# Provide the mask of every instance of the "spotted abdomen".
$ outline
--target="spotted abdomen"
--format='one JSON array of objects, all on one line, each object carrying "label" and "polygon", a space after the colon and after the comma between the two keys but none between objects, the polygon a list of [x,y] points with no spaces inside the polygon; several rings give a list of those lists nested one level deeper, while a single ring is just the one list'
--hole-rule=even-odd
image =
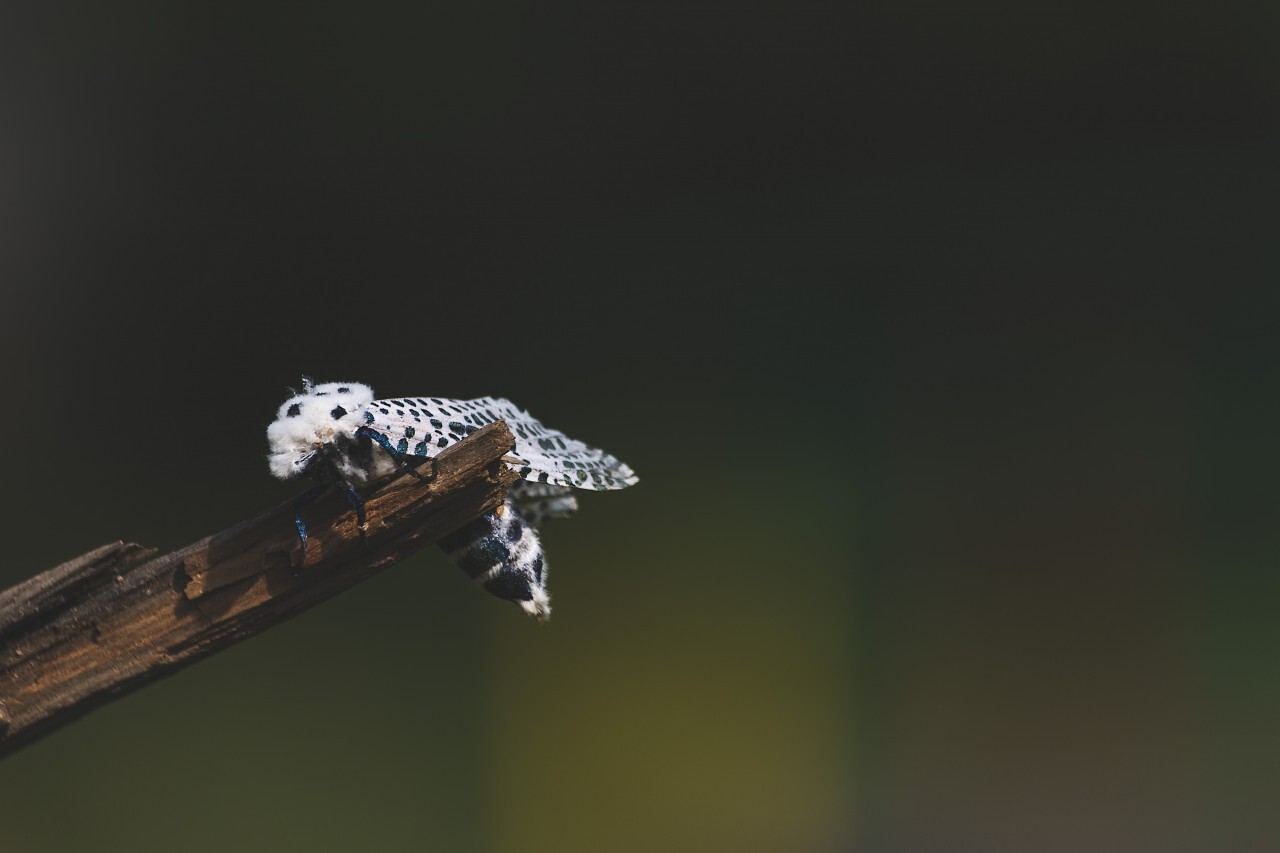
[{"label": "spotted abdomen", "polygon": [[550,612],[549,599],[546,589],[546,562],[535,528],[523,518],[509,498],[502,507],[471,522],[440,540],[439,545],[454,562],[491,594],[516,603],[529,615],[540,620],[547,618]]}]

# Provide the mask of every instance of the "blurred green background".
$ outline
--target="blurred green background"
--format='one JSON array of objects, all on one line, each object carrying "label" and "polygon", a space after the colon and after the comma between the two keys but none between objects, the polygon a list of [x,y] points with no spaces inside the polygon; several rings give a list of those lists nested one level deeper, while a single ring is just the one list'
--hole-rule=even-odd
[{"label": "blurred green background", "polygon": [[1173,851],[1274,849],[1280,839],[1277,478],[1276,223],[1280,16],[1269,4],[747,3],[624,4],[49,3],[0,11],[0,360],[7,400],[4,586],[117,537],[173,549],[297,493],[266,474],[264,427],[298,376],[370,382],[381,395],[507,395],[555,427],[616,453],[642,476],[637,489],[585,498],[579,518],[547,526],[555,619],[542,628],[475,588],[436,551],[399,565],[319,608],[99,711],[0,763],[0,850],[248,850]]}]

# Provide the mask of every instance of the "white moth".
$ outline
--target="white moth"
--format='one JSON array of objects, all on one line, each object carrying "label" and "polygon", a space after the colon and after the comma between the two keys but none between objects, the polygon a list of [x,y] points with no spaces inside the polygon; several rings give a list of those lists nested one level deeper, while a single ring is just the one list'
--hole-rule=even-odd
[{"label": "white moth", "polygon": [[[371,387],[358,383],[314,383],[304,378],[303,391],[281,404],[276,420],[268,428],[270,472],[283,480],[306,475],[341,488],[362,519],[364,502],[354,488],[398,470],[406,457],[433,457],[488,423],[504,419],[517,441],[507,463],[522,477],[511,489],[505,505],[444,538],[440,544],[453,560],[491,593],[519,604],[529,615],[544,620],[550,613],[545,560],[535,527],[546,518],[568,516],[578,507],[571,489],[610,490],[632,486],[639,480],[630,468],[611,455],[551,429],[505,399],[487,397],[468,400],[417,397],[375,400]],[[299,514],[296,522],[305,549],[306,528]]]}]

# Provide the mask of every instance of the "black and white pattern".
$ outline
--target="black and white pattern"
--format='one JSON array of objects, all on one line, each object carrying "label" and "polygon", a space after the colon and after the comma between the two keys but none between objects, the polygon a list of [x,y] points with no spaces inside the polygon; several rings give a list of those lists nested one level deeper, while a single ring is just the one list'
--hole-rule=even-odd
[{"label": "black and white pattern", "polygon": [[442,539],[438,544],[460,568],[492,594],[517,603],[532,617],[544,620],[550,613],[549,597],[546,588],[546,567],[545,556],[535,530],[530,521],[523,517],[509,498],[502,508],[473,521]]},{"label": "black and white pattern", "polygon": [[509,491],[512,498],[524,518],[536,526],[546,519],[568,517],[578,509],[577,499],[569,487],[544,484],[522,480],[514,484]]},{"label": "black and white pattern", "polygon": [[[303,391],[283,403],[268,430],[270,472],[283,479],[306,475],[342,487],[361,518],[364,503],[354,488],[396,471],[405,456],[432,457],[488,423],[504,419],[517,441],[507,464],[521,475],[504,506],[462,528],[440,543],[456,562],[491,593],[516,602],[530,615],[543,620],[549,615],[545,559],[534,528],[547,518],[566,517],[578,509],[572,489],[615,490],[635,484],[638,478],[628,466],[609,454],[549,428],[505,399],[488,397],[466,400],[439,398],[402,398],[375,400],[371,387],[360,383],[313,383],[305,379]],[[306,527],[299,514],[296,524],[305,549]]]},{"label": "black and white pattern", "polygon": [[516,437],[515,455],[523,464],[514,465],[525,480],[549,485],[597,490],[619,489],[633,484],[637,480],[629,468],[611,455],[543,426],[540,422],[505,399],[486,397],[472,400],[429,398],[375,399],[364,408],[365,425],[386,437],[399,453],[431,457],[488,423],[503,419]]}]

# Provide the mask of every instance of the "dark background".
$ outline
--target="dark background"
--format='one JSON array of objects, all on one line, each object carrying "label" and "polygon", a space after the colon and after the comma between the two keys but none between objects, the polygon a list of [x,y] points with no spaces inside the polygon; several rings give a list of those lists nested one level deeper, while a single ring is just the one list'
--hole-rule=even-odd
[{"label": "dark background", "polygon": [[1280,12],[1266,3],[747,3],[669,4],[51,3],[0,12],[0,346],[6,585],[116,537],[176,548],[298,491],[267,476],[263,429],[299,375],[370,382],[381,395],[507,395],[554,426],[617,453],[642,475],[637,489],[588,497],[579,518],[547,528],[556,619],[540,628],[474,588],[436,552],[405,563],[284,626],[110,706],[0,764],[0,847],[7,851],[110,849],[1173,851],[1273,849],[1280,830],[1277,479],[1276,225]]}]

